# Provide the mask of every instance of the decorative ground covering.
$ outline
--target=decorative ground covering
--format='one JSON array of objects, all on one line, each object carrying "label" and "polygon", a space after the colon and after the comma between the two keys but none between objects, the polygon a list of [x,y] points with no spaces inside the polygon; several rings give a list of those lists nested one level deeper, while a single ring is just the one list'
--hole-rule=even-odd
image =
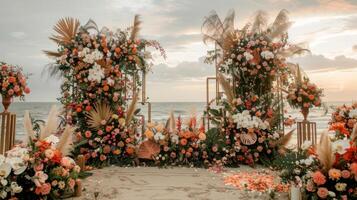
[{"label": "decorative ground covering", "polygon": [[[226,185],[224,181],[225,177],[242,172],[254,172],[263,170],[263,168],[254,169],[243,165],[241,168],[227,168],[223,173],[215,173],[209,170],[200,168],[181,168],[177,167],[171,168],[141,167],[130,168],[114,167],[109,167],[93,171],[93,176],[89,177],[82,182],[86,189],[80,198],[73,198],[76,200],[94,200],[97,193],[97,200],[110,200],[123,199],[127,200],[136,199],[159,200],[180,200],[193,199],[197,200],[236,199],[240,199],[244,200],[253,199],[261,200],[270,198],[269,193],[251,192],[241,190],[237,190],[234,186]],[[287,193],[276,193],[276,199],[287,199]]]}]

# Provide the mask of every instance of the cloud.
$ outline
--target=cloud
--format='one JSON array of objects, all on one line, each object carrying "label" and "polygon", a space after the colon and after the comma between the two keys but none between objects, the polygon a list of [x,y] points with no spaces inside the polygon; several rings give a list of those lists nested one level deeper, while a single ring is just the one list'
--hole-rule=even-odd
[{"label": "cloud", "polygon": [[214,66],[207,64],[203,62],[203,58],[200,58],[199,61],[193,62],[184,61],[178,64],[177,66],[173,67],[169,67],[168,65],[164,64],[160,64],[153,67],[153,72],[149,75],[148,80],[151,82],[162,82],[185,81],[192,81],[205,79],[205,77],[214,75],[215,71]]},{"label": "cloud", "polygon": [[11,32],[10,35],[16,39],[22,39],[26,37],[26,34],[23,32]]},{"label": "cloud", "polygon": [[306,71],[316,71],[314,70],[321,71],[326,71],[341,70],[348,69],[357,68],[357,59],[349,58],[343,55],[337,56],[335,58],[331,59],[326,57],[322,55],[309,55],[305,56],[291,59],[292,62],[297,63]]}]

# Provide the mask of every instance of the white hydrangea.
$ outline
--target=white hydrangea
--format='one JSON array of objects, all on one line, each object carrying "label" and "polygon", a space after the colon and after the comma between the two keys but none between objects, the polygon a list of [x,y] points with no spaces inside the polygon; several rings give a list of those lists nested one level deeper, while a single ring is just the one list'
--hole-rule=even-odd
[{"label": "white hydrangea", "polygon": [[242,113],[238,113],[232,116],[233,120],[237,125],[237,128],[252,128],[267,129],[269,125],[269,123],[267,122],[263,122],[260,118],[255,116],[251,116],[249,111],[248,110],[244,110]]},{"label": "white hydrangea", "polygon": [[102,78],[106,77],[104,76],[104,72],[100,65],[99,65],[96,63],[94,63],[93,67],[90,69],[89,70],[88,80],[91,81],[97,81],[95,82],[100,83],[102,79]]},{"label": "white hydrangea", "polygon": [[248,60],[249,61],[253,59],[255,57],[253,55],[248,52],[244,52],[244,54],[243,54],[247,61]]},{"label": "white hydrangea", "polygon": [[56,146],[59,141],[59,138],[56,136],[52,134],[43,140],[47,141],[46,142],[50,143],[54,146]]},{"label": "white hydrangea", "polygon": [[90,49],[86,47],[84,48],[83,49],[83,50],[79,52],[78,53],[78,57],[82,57],[81,58],[86,56],[86,55],[90,53]]},{"label": "white hydrangea", "polygon": [[[96,48],[92,53],[88,54],[90,53],[84,52],[87,54],[84,54],[84,56],[83,61],[90,64],[93,64],[95,61],[100,60],[103,58],[103,53],[99,51]],[[82,57],[82,54],[81,55]]]},{"label": "white hydrangea", "polygon": [[179,142],[179,136],[177,134],[173,134],[172,136],[171,134],[171,142],[175,144],[178,144]]},{"label": "white hydrangea", "polygon": [[262,51],[261,54],[262,57],[267,60],[272,59],[274,58],[274,54],[270,51],[264,50],[266,51]]},{"label": "white hydrangea", "polygon": [[357,118],[357,109],[352,109],[354,110],[350,110],[349,115],[350,118]]}]

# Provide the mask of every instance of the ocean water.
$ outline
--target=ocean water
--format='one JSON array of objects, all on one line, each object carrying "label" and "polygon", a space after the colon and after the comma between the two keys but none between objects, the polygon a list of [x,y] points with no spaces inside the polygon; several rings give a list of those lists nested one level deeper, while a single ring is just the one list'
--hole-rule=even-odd
[{"label": "ocean water", "polygon": [[[163,122],[167,120],[171,111],[173,111],[176,117],[180,115],[184,118],[188,116],[193,112],[198,116],[202,116],[203,112],[206,107],[206,102],[153,102],[152,105],[151,115],[152,117],[152,121],[156,121]],[[59,103],[53,102],[13,102],[10,107],[10,111],[16,113],[17,117],[16,132],[16,139],[21,139],[25,136],[23,125],[23,117],[25,110],[30,110],[31,116],[36,119],[40,119],[45,120],[50,109],[52,105],[61,106]],[[333,107],[345,104],[349,104],[352,102],[327,102],[328,113],[325,113],[325,109],[311,109],[309,116],[309,120],[317,123],[317,132],[319,133],[328,128],[328,122],[331,118],[331,114],[333,111]],[[302,120],[302,114],[298,110],[294,109],[287,108],[287,112],[284,116],[291,116],[297,120],[297,121]],[[144,105],[140,105],[137,107],[141,108],[141,113],[145,115],[147,121],[148,108]]]}]

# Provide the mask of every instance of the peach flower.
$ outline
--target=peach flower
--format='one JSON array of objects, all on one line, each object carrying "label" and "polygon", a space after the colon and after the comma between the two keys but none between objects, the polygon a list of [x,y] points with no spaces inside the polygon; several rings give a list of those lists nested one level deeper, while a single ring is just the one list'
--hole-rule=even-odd
[{"label": "peach flower", "polygon": [[317,194],[320,198],[324,199],[327,198],[327,197],[329,193],[329,192],[326,188],[322,187],[321,187],[319,188],[318,189]]},{"label": "peach flower", "polygon": [[313,173],[312,176],[314,183],[316,183],[318,185],[322,185],[326,183],[326,177],[319,171],[317,171]]},{"label": "peach flower", "polygon": [[337,180],[340,179],[341,175],[341,171],[337,169],[330,169],[328,173],[330,178],[333,180]]}]

